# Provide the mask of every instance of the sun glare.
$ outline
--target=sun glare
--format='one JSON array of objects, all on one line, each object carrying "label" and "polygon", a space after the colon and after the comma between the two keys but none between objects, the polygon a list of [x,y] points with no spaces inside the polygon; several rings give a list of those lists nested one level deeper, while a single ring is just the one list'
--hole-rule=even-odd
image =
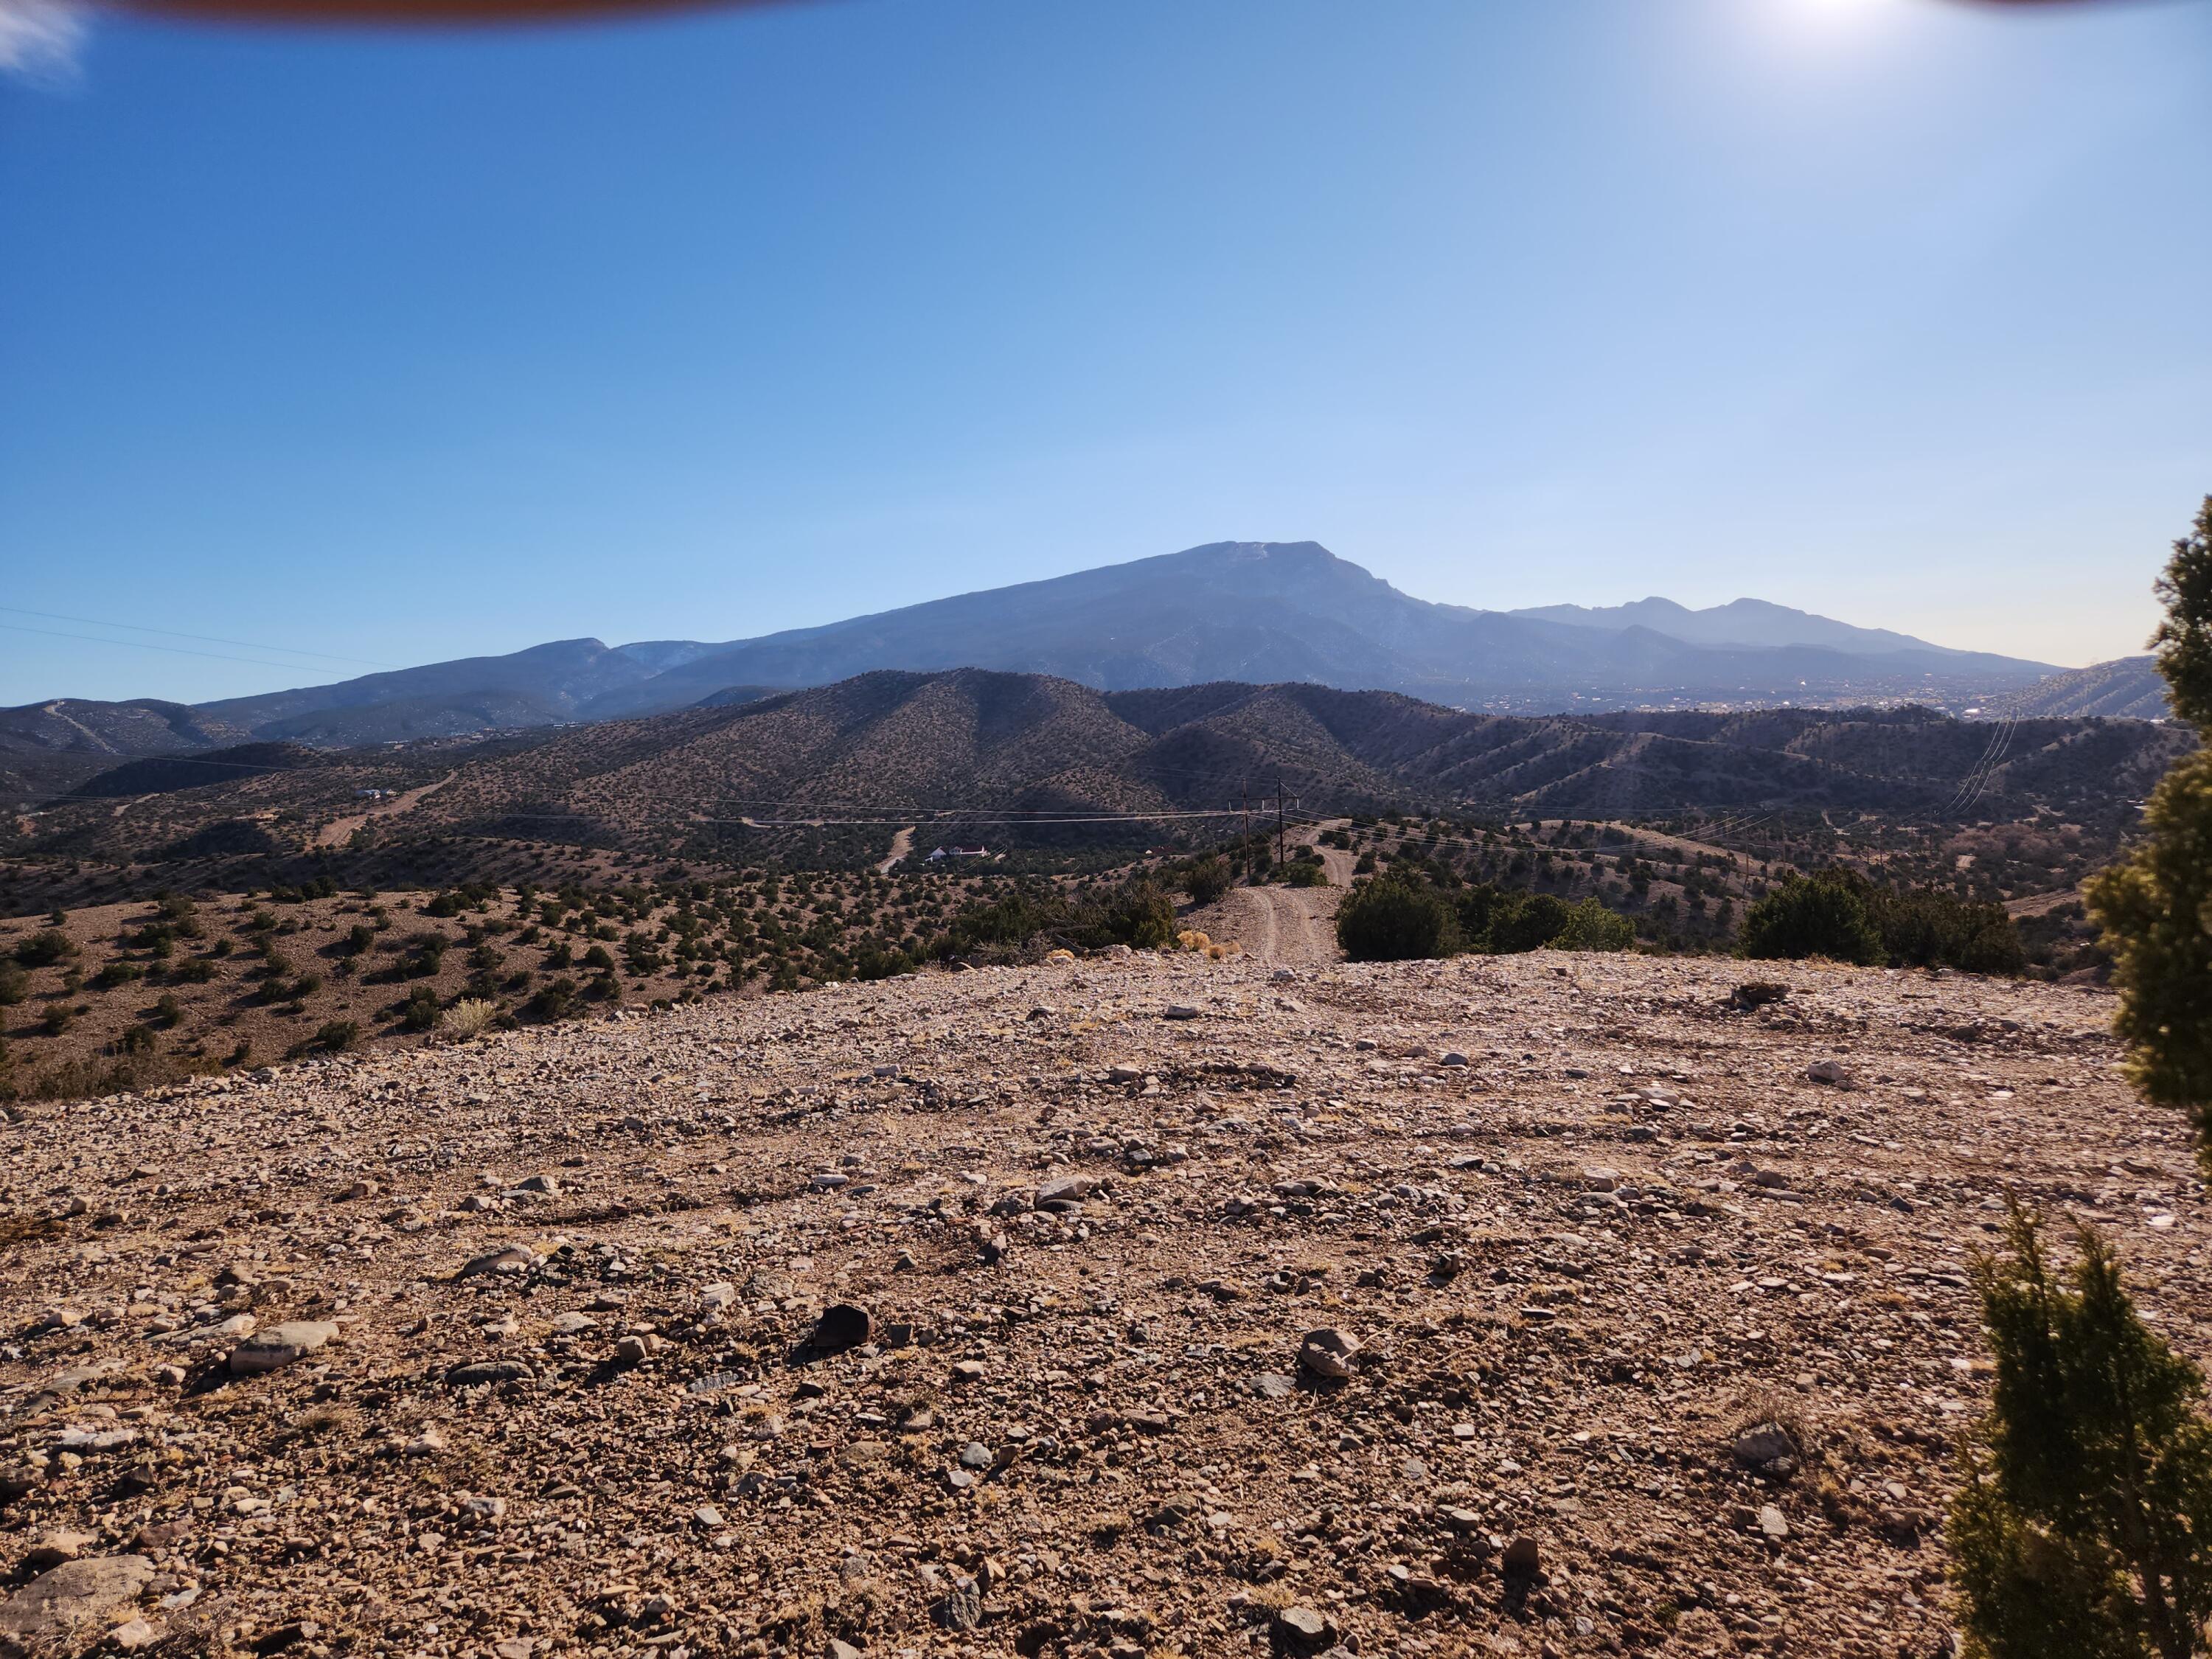
[{"label": "sun glare", "polygon": [[1896,0],[1778,0],[1780,6],[1808,25],[1831,29],[1854,28],[1868,25],[1881,15],[1895,9]]}]

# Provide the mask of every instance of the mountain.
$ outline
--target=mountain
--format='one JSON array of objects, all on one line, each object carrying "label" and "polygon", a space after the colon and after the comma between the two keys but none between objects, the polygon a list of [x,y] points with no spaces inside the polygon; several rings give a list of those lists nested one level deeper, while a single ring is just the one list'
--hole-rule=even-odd
[{"label": "mountain", "polygon": [[[582,638],[214,702],[164,717],[176,704],[104,704],[95,729],[143,730],[143,748],[110,750],[120,758],[251,740],[347,748],[675,712],[733,692],[829,684],[882,669],[929,672],[963,666],[1050,676],[1111,692],[1237,681],[1385,690],[1492,714],[1677,706],[1841,706],[1910,700],[1959,708],[2027,688],[2052,672],[2048,665],[1945,647],[1749,599],[1698,611],[1657,598],[1601,611],[1565,605],[1515,613],[1419,600],[1315,543],[1226,543],[738,641],[654,641],[616,647]],[[75,743],[67,716],[47,714],[29,744],[49,750]],[[0,716],[0,756],[9,739]]]},{"label": "mountain", "polygon": [[549,725],[575,719],[581,705],[617,688],[645,680],[708,647],[664,641],[632,647],[610,647],[594,638],[550,642],[506,655],[464,659],[364,676],[334,684],[201,704],[200,712],[267,738],[340,746],[471,732],[495,727]]},{"label": "mountain", "polygon": [[1723,605],[1694,611],[1664,598],[1655,597],[1616,606],[1595,608],[1564,605],[1516,610],[1509,615],[1617,632],[1640,626],[1689,644],[1764,648],[1809,645],[1851,653],[1884,655],[1907,651],[1954,659],[1970,659],[1975,654],[1950,649],[1891,630],[1862,628],[1758,599],[1741,599]]},{"label": "mountain", "polygon": [[266,774],[322,765],[328,757],[315,749],[291,743],[258,743],[212,750],[189,756],[157,756],[130,761],[87,779],[71,793],[86,799],[112,799],[164,793]]},{"label": "mountain", "polygon": [[2082,669],[2054,674],[2032,686],[1989,701],[1981,710],[1984,718],[2049,716],[2100,716],[2163,720],[2172,716],[2166,685],[2152,656],[2143,655],[2096,664]]},{"label": "mountain", "polygon": [[123,702],[55,698],[46,702],[0,710],[0,788],[19,803],[66,791],[123,758],[198,752],[248,738],[248,731],[188,706],[149,699]]},{"label": "mountain", "polygon": [[[817,685],[885,667],[924,671],[968,665],[1060,677],[1109,691],[1234,681],[1302,681],[1344,688],[1387,690],[1465,707],[1523,710],[1650,702],[1864,702],[1914,695],[1939,702],[2027,684],[2050,671],[2046,665],[1940,647],[1747,600],[1719,609],[1729,619],[1658,601],[1564,621],[1554,616],[1480,611],[1418,600],[1314,543],[1228,543],[765,636],[703,653],[652,678],[625,683],[583,705],[583,719],[617,718],[687,707],[728,684]],[[1686,639],[1654,623],[1680,624],[1710,638]]]},{"label": "mountain", "polygon": [[[1933,823],[1998,822],[2049,814],[2076,824],[2118,827],[2195,735],[2179,723],[2056,718],[2019,720],[1995,746],[1990,726],[1920,709],[1660,711],[1534,718],[1468,713],[1392,693],[1293,684],[1220,683],[1106,692],[1061,678],[963,668],[928,673],[881,670],[836,684],[659,715],[460,743],[316,754],[319,765],[264,767],[137,800],[122,814],[108,800],[77,799],[0,825],[0,852],[118,861],[272,854],[301,858],[303,879],[341,847],[366,864],[342,878],[377,884],[538,869],[560,848],[758,862],[781,857],[794,835],[824,835],[863,851],[902,823],[927,824],[929,835],[1024,844],[1217,832],[1279,786],[1307,811],[1370,811],[1400,805],[1485,817],[1653,817],[1687,812],[1870,811]],[[1102,827],[1100,816],[1156,815]]]}]

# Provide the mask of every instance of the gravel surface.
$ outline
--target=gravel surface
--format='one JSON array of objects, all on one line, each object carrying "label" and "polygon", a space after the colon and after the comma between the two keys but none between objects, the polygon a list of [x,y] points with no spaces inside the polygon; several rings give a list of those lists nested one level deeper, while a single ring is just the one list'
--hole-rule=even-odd
[{"label": "gravel surface", "polygon": [[1787,1000],[1747,1013],[1725,1006],[1740,964],[1542,954],[1382,968],[1133,957],[917,978],[526,1031],[22,1113],[0,1131],[0,1524],[11,1566],[0,1647],[464,1656],[1042,1654],[1781,1652],[1933,1656],[1949,1638],[1940,1531],[1953,1440],[1987,1389],[1966,1267],[1994,1236],[2007,1187],[2114,1231],[2146,1311],[2187,1352],[2206,1350],[2202,1199],[2180,1123],[2133,1106],[2118,1079],[2104,994],[1953,977],[1789,966]]}]

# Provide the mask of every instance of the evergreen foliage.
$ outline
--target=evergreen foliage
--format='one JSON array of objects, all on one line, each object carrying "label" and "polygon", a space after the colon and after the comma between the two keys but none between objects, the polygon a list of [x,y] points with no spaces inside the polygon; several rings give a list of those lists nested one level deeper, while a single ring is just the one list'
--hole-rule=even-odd
[{"label": "evergreen foliage", "polygon": [[[2212,749],[2203,749],[2173,765],[2154,793],[2145,813],[2143,838],[2129,857],[2087,884],[2087,897],[2113,958],[2113,983],[2120,996],[2116,1026],[2127,1046],[2130,1078],[2141,1094],[2154,1104],[2190,1112],[2198,1131],[2200,1159],[2212,1169]],[[2190,534],[2178,540],[2158,591],[2168,611],[2153,641],[2177,715],[2196,726],[2201,738],[2212,738],[2212,497],[2207,498]]]},{"label": "evergreen foliage", "polygon": [[2207,1652],[2203,1628],[2212,1612],[2212,1425],[2199,1413],[2204,1380],[2194,1364],[2174,1353],[2136,1314],[2111,1246],[2089,1228],[2076,1229],[2077,1260],[2062,1277],[2045,1256],[2035,1219],[2014,1204],[2002,1254],[1977,1263],[1976,1275],[1996,1370],[1991,1407],[1964,1447],[1966,1483],[1953,1506],[1947,1532],[1970,1653],[1988,1659],[2182,1659]]}]

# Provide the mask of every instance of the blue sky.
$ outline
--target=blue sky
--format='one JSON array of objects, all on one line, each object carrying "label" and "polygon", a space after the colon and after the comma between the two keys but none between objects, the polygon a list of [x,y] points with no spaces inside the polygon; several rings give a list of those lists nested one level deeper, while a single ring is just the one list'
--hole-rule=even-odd
[{"label": "blue sky", "polygon": [[[2197,0],[2016,16],[1944,0],[839,0],[598,27],[425,35],[181,27],[100,16],[69,68],[0,79],[0,703],[56,695],[205,698],[339,677],[358,660],[397,665],[575,636],[731,638],[1225,538],[1316,538],[1419,596],[1484,606],[1753,595],[1960,645],[2077,663],[2138,649],[2154,617],[2148,583],[2212,479],[2212,6]],[[140,633],[170,653],[52,636],[114,632],[27,611],[285,647],[285,654]]]}]

